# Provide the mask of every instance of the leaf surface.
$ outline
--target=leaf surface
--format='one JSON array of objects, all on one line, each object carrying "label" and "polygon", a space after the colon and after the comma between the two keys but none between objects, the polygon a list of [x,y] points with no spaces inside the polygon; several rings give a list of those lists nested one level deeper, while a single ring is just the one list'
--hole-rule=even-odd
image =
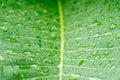
[{"label": "leaf surface", "polygon": [[64,12],[63,10],[64,18],[64,26],[65,26],[64,30],[65,46],[64,51],[65,49],[64,56],[64,64],[63,71],[64,75],[63,76],[63,80],[119,80],[120,78],[120,58],[119,60],[120,54],[120,41],[119,43],[120,38],[118,37],[120,33],[120,25],[119,20],[120,22],[120,15],[119,17],[120,12],[119,8],[120,2],[118,1],[110,0],[112,1],[104,0],[66,0],[66,2],[63,2]]},{"label": "leaf surface", "polygon": [[58,69],[60,50],[60,35],[59,16],[58,12],[57,1],[51,0],[46,1],[44,0],[16,0],[9,0],[7,1],[1,0],[0,13],[0,80],[39,80],[44,79],[44,80],[48,79],[52,80],[56,80],[58,79],[59,67]]},{"label": "leaf surface", "polygon": [[118,0],[60,0],[23,0],[25,1],[19,0],[0,0],[0,80],[120,80],[120,51],[120,15],[119,17],[120,11],[120,1]]}]

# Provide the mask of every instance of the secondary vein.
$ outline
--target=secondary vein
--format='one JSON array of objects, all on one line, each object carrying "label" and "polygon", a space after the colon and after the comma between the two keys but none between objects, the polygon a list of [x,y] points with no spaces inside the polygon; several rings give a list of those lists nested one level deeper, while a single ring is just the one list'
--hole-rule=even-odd
[{"label": "secondary vein", "polygon": [[63,72],[62,73],[63,65],[63,61],[64,47],[64,25],[63,14],[62,7],[61,0],[58,0],[58,5],[59,11],[60,25],[61,38],[61,42],[60,47],[61,45],[60,54],[60,59],[59,70],[60,68],[59,76],[59,80],[62,80],[62,76]]}]

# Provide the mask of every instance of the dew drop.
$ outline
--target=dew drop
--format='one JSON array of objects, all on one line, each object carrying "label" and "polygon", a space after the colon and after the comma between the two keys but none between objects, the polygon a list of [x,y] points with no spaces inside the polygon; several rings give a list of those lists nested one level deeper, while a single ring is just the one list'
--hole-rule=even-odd
[{"label": "dew drop", "polygon": [[72,77],[68,80],[77,80],[77,78],[74,78]]},{"label": "dew drop", "polygon": [[107,43],[107,48],[112,48],[114,45],[111,43]]},{"label": "dew drop", "polygon": [[118,40],[120,37],[120,33],[118,33],[116,37]]},{"label": "dew drop", "polygon": [[103,60],[107,60],[106,56],[105,58],[104,56]]},{"label": "dew drop", "polygon": [[96,51],[95,51],[91,54],[94,56],[95,56],[100,52]]},{"label": "dew drop", "polygon": [[97,56],[93,59],[98,60],[100,59],[100,56]]},{"label": "dew drop", "polygon": [[14,71],[13,75],[17,76],[19,74],[18,71]]},{"label": "dew drop", "polygon": [[110,30],[114,30],[116,27],[116,25],[114,24],[110,24],[109,28]]},{"label": "dew drop", "polygon": [[109,63],[105,65],[105,68],[109,68],[111,65]]},{"label": "dew drop", "polygon": [[50,59],[47,58],[43,60],[45,63],[50,63],[50,64],[54,62]]},{"label": "dew drop", "polygon": [[117,66],[113,65],[112,64],[111,69],[115,69],[116,67]]},{"label": "dew drop", "polygon": [[26,60],[25,56],[22,56],[18,59],[21,61],[25,61]]},{"label": "dew drop", "polygon": [[82,60],[81,60],[78,65],[79,66],[84,65],[82,64],[86,61]]},{"label": "dew drop", "polygon": [[94,19],[93,24],[97,24],[97,26],[102,25],[102,23],[100,21],[96,20],[95,21]]},{"label": "dew drop", "polygon": [[34,79],[36,80],[42,80],[42,78],[40,77],[38,78]]},{"label": "dew drop", "polygon": [[88,58],[90,61],[91,57],[92,56],[87,56],[87,60]]},{"label": "dew drop", "polygon": [[0,29],[1,29],[6,32],[8,29],[6,26],[2,26],[4,27],[0,27]]},{"label": "dew drop", "polygon": [[43,12],[45,13],[49,12],[48,11],[44,9]]},{"label": "dew drop", "polygon": [[22,74],[20,74],[22,79],[23,80],[25,80],[25,76]]},{"label": "dew drop", "polygon": [[26,39],[25,41],[24,39],[25,45],[30,46],[31,46],[31,42],[30,41]]},{"label": "dew drop", "polygon": [[7,8],[7,5],[3,3],[1,5],[2,8]]},{"label": "dew drop", "polygon": [[29,69],[30,67],[30,65],[19,65],[19,68],[22,69]]},{"label": "dew drop", "polygon": [[108,61],[111,62],[115,60],[115,58],[112,58]]},{"label": "dew drop", "polygon": [[41,48],[42,47],[41,38],[40,36],[35,37],[37,38],[39,47]]},{"label": "dew drop", "polygon": [[17,43],[18,42],[17,38],[13,37],[10,37],[10,42]]},{"label": "dew drop", "polygon": [[96,77],[90,77],[89,80],[102,80]]},{"label": "dew drop", "polygon": [[104,55],[107,55],[111,52],[108,51],[104,51]]},{"label": "dew drop", "polygon": [[104,34],[105,36],[112,35],[112,33],[108,32]]},{"label": "dew drop", "polygon": [[24,54],[27,55],[31,55],[31,52],[28,51],[24,51]]},{"label": "dew drop", "polygon": [[96,45],[96,43],[93,43],[92,46],[95,47]]},{"label": "dew drop", "polygon": [[0,61],[4,61],[4,58],[1,54],[0,57]]},{"label": "dew drop", "polygon": [[14,51],[12,50],[5,50],[4,53],[7,54],[12,53]]},{"label": "dew drop", "polygon": [[5,50],[4,53],[6,54],[14,55],[18,54],[14,51],[9,49],[10,50]]},{"label": "dew drop", "polygon": [[37,65],[31,65],[31,69],[32,68],[35,70],[40,70],[40,67]]},{"label": "dew drop", "polygon": [[51,38],[55,38],[55,33],[51,33],[50,37],[51,35]]},{"label": "dew drop", "polygon": [[40,20],[35,21],[38,23],[39,23],[42,21]]},{"label": "dew drop", "polygon": [[45,76],[49,74],[48,73],[49,69],[45,68],[42,68],[43,71],[40,73]]}]

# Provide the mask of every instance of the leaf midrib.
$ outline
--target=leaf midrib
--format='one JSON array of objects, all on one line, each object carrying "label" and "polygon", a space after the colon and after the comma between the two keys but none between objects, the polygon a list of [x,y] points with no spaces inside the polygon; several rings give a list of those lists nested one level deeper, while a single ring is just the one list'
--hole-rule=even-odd
[{"label": "leaf midrib", "polygon": [[58,5],[59,13],[60,25],[60,29],[61,35],[60,33],[61,38],[60,47],[60,59],[59,70],[60,68],[59,76],[59,80],[62,80],[63,70],[62,72],[63,66],[63,62],[64,48],[64,25],[63,12],[62,7],[61,0],[58,0]]}]

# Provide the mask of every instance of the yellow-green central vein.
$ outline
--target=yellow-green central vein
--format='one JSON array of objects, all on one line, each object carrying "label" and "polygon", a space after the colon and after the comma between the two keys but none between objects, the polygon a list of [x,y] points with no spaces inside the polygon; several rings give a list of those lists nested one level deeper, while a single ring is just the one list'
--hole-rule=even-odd
[{"label": "yellow-green central vein", "polygon": [[62,80],[62,76],[63,72],[62,73],[63,65],[63,60],[64,46],[64,23],[63,16],[62,7],[61,0],[58,0],[58,5],[59,11],[60,25],[61,38],[61,42],[60,47],[61,45],[60,54],[60,59],[59,70],[60,68],[59,76],[59,80]]}]

